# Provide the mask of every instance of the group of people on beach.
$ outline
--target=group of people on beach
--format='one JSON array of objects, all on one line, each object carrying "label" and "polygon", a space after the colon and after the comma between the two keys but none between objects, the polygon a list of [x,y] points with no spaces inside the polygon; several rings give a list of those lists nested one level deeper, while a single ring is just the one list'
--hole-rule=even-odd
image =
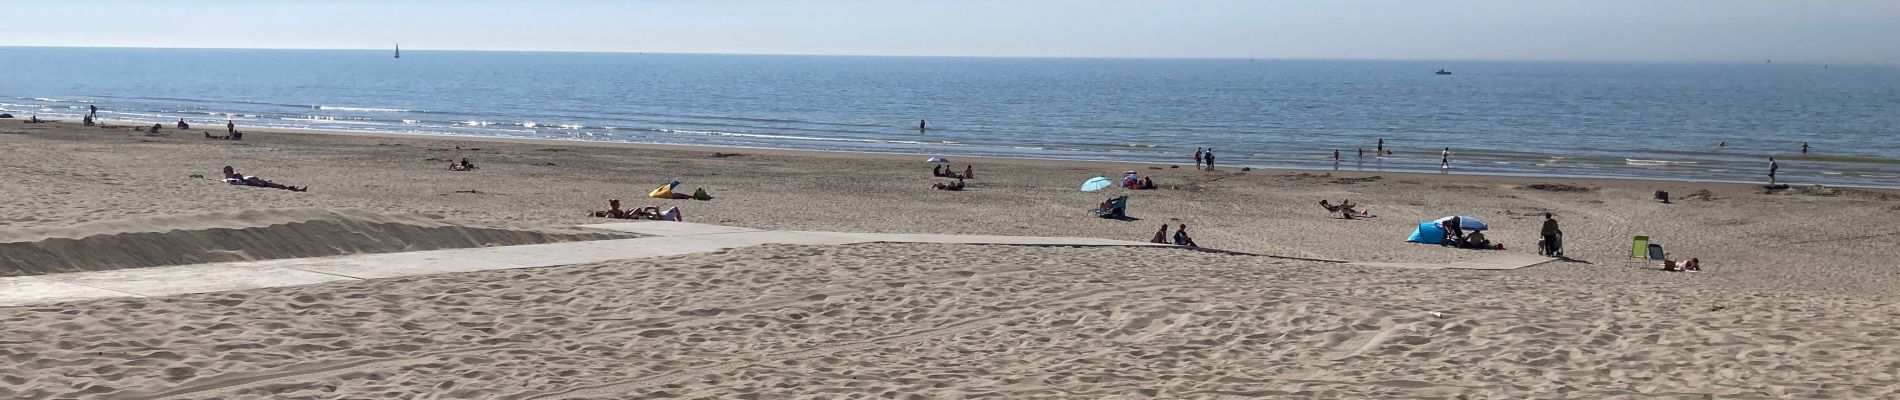
[{"label": "group of people on beach", "polygon": [[1168,225],[1164,223],[1160,225],[1159,229],[1151,239],[1150,243],[1165,244],[1170,244],[1179,246],[1194,247],[1199,247],[1186,232],[1185,224],[1179,224],[1177,229],[1171,238],[1168,234]]},{"label": "group of people on beach", "polygon": [[1215,157],[1213,149],[1210,147],[1204,149],[1198,147],[1194,155],[1197,170],[1214,171]]},{"label": "group of people on beach", "polygon": [[974,179],[973,165],[966,165],[966,169],[961,173],[955,172],[954,169],[945,165],[937,165],[933,167],[933,176],[937,177],[957,179],[955,183],[933,182],[932,188],[937,190],[956,191],[961,191],[965,189],[966,185],[965,179]]},{"label": "group of people on beach", "polygon": [[665,210],[661,210],[656,206],[650,206],[627,210],[623,210],[619,199],[609,199],[610,209],[603,211],[597,211],[591,214],[594,217],[635,220],[657,220],[683,222],[683,216],[678,207],[670,207]]}]

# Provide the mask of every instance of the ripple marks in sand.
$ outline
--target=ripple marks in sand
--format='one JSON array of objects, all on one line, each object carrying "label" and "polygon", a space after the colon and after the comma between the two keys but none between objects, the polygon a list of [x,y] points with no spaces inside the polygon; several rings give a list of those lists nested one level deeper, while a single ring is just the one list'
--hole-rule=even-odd
[{"label": "ripple marks in sand", "polygon": [[[229,375],[206,378],[185,386],[152,395],[148,398],[159,400],[224,393],[275,384],[360,372],[431,363],[431,358],[464,353],[474,353],[511,347],[523,344],[515,344],[454,349],[427,353],[396,359],[380,358],[300,364],[266,373]],[[751,303],[738,306],[711,311],[686,312],[684,317],[639,321],[632,324],[631,328],[662,326],[680,329],[709,323],[736,312],[789,307],[861,291],[861,289],[826,291]],[[911,282],[910,285],[927,285],[1033,272],[1033,269],[1013,269],[993,272],[958,274],[956,278]],[[576,338],[605,339],[630,335],[644,335],[651,330],[630,328],[626,326],[604,326]],[[738,367],[722,369],[722,365],[698,369],[699,373],[681,375],[680,378],[706,373],[729,371]],[[911,335],[942,335],[954,333],[933,333],[920,331]],[[962,327],[956,333],[979,328],[975,327]],[[774,359],[790,358],[791,354],[770,357]],[[842,351],[846,345],[822,353]],[[680,375],[687,371],[680,371],[662,376]],[[798,353],[821,354],[813,350]],[[939,329],[957,328],[957,326],[946,326]],[[1090,291],[1087,295],[1100,294]],[[664,380],[670,382],[679,378]],[[902,341],[919,340],[914,338]],[[703,323],[691,323],[696,320]]]},{"label": "ripple marks in sand", "polygon": [[891,336],[882,337],[854,343],[822,347],[806,350],[766,355],[753,359],[728,362],[706,367],[676,371],[654,376],[633,378],[615,383],[580,387],[525,398],[536,400],[614,396],[636,389],[667,384],[693,377],[728,372],[776,360],[793,359],[934,339],[1001,325],[1017,320],[1037,315],[1049,306],[1065,303],[1094,300],[1116,294],[1172,287],[1178,285],[1155,285],[1135,288],[1109,288],[1087,291],[1027,305],[1024,309],[1035,310],[1029,313],[1012,317],[994,317],[965,320]]}]

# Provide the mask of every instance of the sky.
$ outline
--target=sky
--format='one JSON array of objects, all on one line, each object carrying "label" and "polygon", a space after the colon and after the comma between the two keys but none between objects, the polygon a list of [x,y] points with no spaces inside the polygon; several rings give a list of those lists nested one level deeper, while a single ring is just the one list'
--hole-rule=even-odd
[{"label": "sky", "polygon": [[83,1],[1,0],[0,46],[370,49],[390,48],[399,41],[406,50],[487,50],[1035,57],[1573,60],[1660,62],[1777,62],[1857,64],[1900,64],[1900,0],[951,0],[555,0],[533,1],[455,0],[306,1],[276,0],[91,0]]}]

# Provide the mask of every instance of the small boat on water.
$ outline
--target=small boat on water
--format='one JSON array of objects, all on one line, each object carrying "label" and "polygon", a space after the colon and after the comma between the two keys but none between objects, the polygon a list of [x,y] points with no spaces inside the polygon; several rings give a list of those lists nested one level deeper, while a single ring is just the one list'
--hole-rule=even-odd
[{"label": "small boat on water", "polygon": [[1435,72],[1436,75],[1451,75],[1452,73],[1446,70],[1441,68],[1441,69]]}]

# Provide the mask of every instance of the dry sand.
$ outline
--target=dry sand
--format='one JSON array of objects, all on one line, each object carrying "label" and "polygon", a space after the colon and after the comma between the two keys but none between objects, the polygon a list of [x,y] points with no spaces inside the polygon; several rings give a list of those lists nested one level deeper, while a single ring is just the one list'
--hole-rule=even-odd
[{"label": "dry sand", "polygon": [[[743,397],[920,395],[926,397],[1214,397],[1218,395],[1365,398],[1388,397],[1896,397],[1896,290],[1900,285],[1900,198],[1888,191],[1819,189],[1768,193],[1740,184],[1418,175],[1368,172],[1203,171],[1133,164],[971,159],[978,177],[965,192],[935,192],[919,156],[255,132],[236,142],[56,124],[28,125],[0,119],[0,229],[17,238],[79,226],[119,226],[132,219],[290,208],[385,215],[425,214],[444,224],[550,230],[599,220],[582,216],[614,197],[633,205],[678,205],[691,221],[768,229],[1069,236],[1143,240],[1161,223],[1186,223],[1203,246],[1255,253],[1351,261],[1444,262],[1494,254],[1402,243],[1416,222],[1454,213],[1484,217],[1510,252],[1529,253],[1543,211],[1564,222],[1571,261],[1508,272],[1410,271],[1167,250],[897,245],[822,247],[771,246],[674,259],[410,278],[138,300],[108,300],[1,309],[1,397],[203,398],[555,397]],[[1080,181],[1125,169],[1151,174],[1165,189],[1132,194],[1132,222],[1095,219],[1084,211],[1111,194],[1075,192]],[[1708,273],[1663,273],[1627,259],[1630,235],[1650,235],[1679,257],[1700,257]],[[215,174],[224,165],[291,185],[311,185],[309,194],[231,186],[188,176]],[[713,192],[713,202],[647,199],[645,191],[672,178]],[[1320,198],[1348,198],[1381,216],[1371,220],[1334,220],[1315,204]],[[466,157],[483,168],[472,172],[446,172],[443,161]],[[1676,205],[1648,201],[1654,189],[1675,193]]]}]

